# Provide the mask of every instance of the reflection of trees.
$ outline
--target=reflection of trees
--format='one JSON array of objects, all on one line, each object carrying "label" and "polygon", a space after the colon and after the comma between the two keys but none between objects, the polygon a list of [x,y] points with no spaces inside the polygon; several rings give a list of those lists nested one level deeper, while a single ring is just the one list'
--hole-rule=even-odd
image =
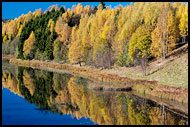
[{"label": "reflection of trees", "polygon": [[[179,123],[177,122],[176,122],[173,116],[168,112],[167,114],[166,112],[166,125],[175,125]],[[177,119],[177,121],[178,121],[178,120]]]},{"label": "reflection of trees", "polygon": [[166,125],[179,124],[184,124],[187,122],[179,118],[177,121],[173,113],[165,112],[165,116],[163,115],[163,111],[162,107],[156,106],[145,100],[132,95],[121,93],[107,93],[95,92],[91,91],[87,88],[88,80],[84,78],[78,77],[73,77],[68,74],[61,74],[27,68],[19,67],[18,69],[17,78],[10,72],[2,71],[2,79],[4,86],[5,86],[16,93],[20,93],[28,102],[33,103],[40,108],[40,111],[43,112],[41,109],[49,109],[53,113],[68,114],[72,114],[72,117],[77,117],[78,120],[82,117],[89,118],[96,123],[103,125],[107,124],[122,125],[128,125],[132,124],[139,125],[145,125],[149,124],[154,125],[168,124]]},{"label": "reflection of trees", "polygon": [[39,106],[43,108],[48,108],[50,103],[50,97],[51,97],[55,98],[56,94],[52,87],[53,81],[52,79],[53,73],[47,73],[47,75],[46,76],[42,78],[40,77],[36,77],[35,82],[36,87],[34,93],[33,97],[32,99],[34,103],[38,106]]},{"label": "reflection of trees", "polygon": [[10,89],[13,93],[18,94],[20,97],[21,95],[20,93],[18,81],[16,75],[17,77],[16,71],[16,67],[12,65],[8,66],[6,65],[9,65],[9,61],[7,60],[2,60],[2,87]]},{"label": "reflection of trees", "polygon": [[77,80],[75,78],[71,78],[68,83],[68,89],[71,96],[71,103],[77,105],[79,109],[80,109],[80,113],[78,113],[77,111],[76,114],[76,115],[79,120],[82,116],[79,114],[81,113],[85,118],[86,117],[87,117],[88,112],[87,105],[89,103],[87,98],[89,95],[89,93],[87,93],[87,89],[84,85],[80,83],[82,81],[77,81],[81,84],[77,84],[75,81]]},{"label": "reflection of trees", "polygon": [[31,103],[32,103],[31,96],[31,95],[28,89],[25,87],[23,79],[23,74],[24,68],[22,67],[18,67],[18,72],[17,76],[19,83],[19,88],[22,95],[23,97],[24,95],[25,100],[26,100]]},{"label": "reflection of trees", "polygon": [[144,105],[142,105],[142,108],[137,105],[135,107],[135,104],[133,100],[132,99],[128,105],[128,109],[130,124],[135,125],[149,125],[150,123],[150,121],[147,114],[148,114],[149,111],[147,110],[142,110],[142,109]]},{"label": "reflection of trees", "polygon": [[[163,125],[165,123],[167,125],[177,125],[179,123],[180,125],[180,121],[179,120],[174,118],[171,114],[172,113],[166,112],[164,111],[163,113],[163,108],[161,107],[152,107],[150,111],[150,113],[149,117],[151,121],[151,125]],[[165,118],[164,116],[165,114]]]},{"label": "reflection of trees", "polygon": [[13,74],[9,72],[3,71],[2,74],[2,80],[3,84],[2,82],[2,87],[8,88],[9,89],[14,93],[19,95],[20,97],[21,95],[21,93],[20,93],[18,81]]},{"label": "reflection of trees", "polygon": [[34,72],[32,71],[35,71],[31,69],[29,73],[29,71],[26,71],[26,68],[23,72],[23,82],[25,86],[30,92],[31,95],[33,96],[35,89],[34,82],[33,84],[34,80],[33,82],[33,77],[32,77]]},{"label": "reflection of trees", "polygon": [[151,121],[151,125],[162,125],[163,124],[162,113],[160,108],[158,107],[153,107],[150,112],[150,116],[149,116]]},{"label": "reflection of trees", "polygon": [[71,78],[68,84],[68,88],[71,95],[72,104],[77,104],[78,107],[82,116],[91,118],[91,120],[98,123],[99,124],[129,124],[128,115],[128,107],[129,99],[128,95],[124,94],[110,95],[98,94],[88,91],[85,85],[82,84],[82,82],[76,81],[79,79]]},{"label": "reflection of trees", "polygon": [[[26,68],[20,67],[18,69],[18,74],[19,84],[21,92],[21,93],[28,102],[33,103],[41,108],[45,108],[45,109],[49,108],[50,100],[50,98],[55,98],[56,94],[52,87],[53,81],[52,76],[53,78],[53,73],[49,72],[50,73],[46,73],[40,72],[38,70],[34,70],[30,68]],[[35,86],[35,90],[34,91],[32,96],[31,94],[25,85],[33,83],[34,82]],[[26,78],[30,77],[29,75],[34,78],[32,80],[28,79],[28,81]],[[37,71],[39,72],[34,72],[32,71]]]},{"label": "reflection of trees", "polygon": [[[68,90],[67,85],[71,76],[70,74],[62,74],[54,73],[53,76],[53,88],[57,93],[61,92],[65,91],[64,92],[68,93]],[[69,96],[68,94],[67,96]]]},{"label": "reflection of trees", "polygon": [[129,125],[128,112],[128,105],[130,98],[130,97],[123,93],[121,94],[119,94],[115,96],[116,101],[120,104],[117,106],[117,111],[116,109],[117,113],[117,125]]},{"label": "reflection of trees", "polygon": [[[102,125],[107,124],[123,124],[128,125],[132,124],[139,125],[151,125],[155,124],[156,125],[160,124],[173,125],[177,124],[180,122],[174,122],[175,118],[173,113],[173,115],[169,112],[165,112],[166,114],[165,122],[163,123],[162,124],[163,115],[161,116],[162,118],[160,119],[160,113],[156,111],[157,112],[154,112],[155,108],[156,108],[153,103],[144,99],[138,98],[140,99],[134,99],[137,97],[130,96],[126,94],[122,93],[112,94],[98,94],[88,90],[85,85],[80,82],[76,80],[79,80],[75,78],[71,78],[68,84],[68,89],[71,96],[71,100],[72,104],[76,104],[78,106],[79,110],[73,112],[73,113],[78,119],[82,117],[79,116],[88,117],[93,121],[98,123]],[[183,120],[181,123],[184,123]],[[158,120],[155,119],[157,118]]]}]

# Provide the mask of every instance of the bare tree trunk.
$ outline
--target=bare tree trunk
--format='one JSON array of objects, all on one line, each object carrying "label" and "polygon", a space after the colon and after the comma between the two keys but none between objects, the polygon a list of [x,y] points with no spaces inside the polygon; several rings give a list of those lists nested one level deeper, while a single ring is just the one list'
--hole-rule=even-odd
[{"label": "bare tree trunk", "polygon": [[142,57],[144,58],[141,58],[141,65],[142,71],[144,76],[146,76],[146,57]]},{"label": "bare tree trunk", "polygon": [[111,58],[111,52],[109,48],[108,53],[109,64],[109,68],[111,68],[112,63]]},{"label": "bare tree trunk", "polygon": [[81,68],[81,61],[79,63]]},{"label": "bare tree trunk", "polygon": [[[168,41],[169,40],[169,33],[167,32],[166,47],[165,47],[165,58],[168,52],[168,43],[170,43]],[[169,29],[169,28],[168,28]],[[167,31],[168,31],[168,30]]]},{"label": "bare tree trunk", "polygon": [[162,115],[163,121],[163,125],[166,125],[166,114],[165,107],[166,106],[162,105],[162,110],[163,108]]},{"label": "bare tree trunk", "polygon": [[146,70],[147,72],[146,68],[147,69],[148,60],[145,56],[145,77],[147,75]]},{"label": "bare tree trunk", "polygon": [[[182,42],[185,43],[185,41],[186,37],[184,36],[182,38]],[[183,33],[184,35],[184,30],[183,29]]]},{"label": "bare tree trunk", "polygon": [[102,67],[103,70],[104,68],[104,60],[103,62],[104,58],[104,54],[101,53],[101,59],[100,57],[101,61],[101,62],[100,66]]},{"label": "bare tree trunk", "polygon": [[162,15],[161,13],[162,18],[161,16],[162,27],[162,31],[163,31],[162,35],[162,39],[164,47],[163,46],[163,51],[162,54],[163,52],[162,56],[165,60],[166,56],[167,45],[166,38],[166,31],[167,33],[166,28],[166,21],[165,17],[167,13],[165,7],[163,9]]},{"label": "bare tree trunk", "polygon": [[166,47],[165,34],[165,21],[163,19],[163,41],[164,45],[163,56],[164,60],[165,58],[166,51]]},{"label": "bare tree trunk", "polygon": [[184,44],[186,40],[186,39],[185,35],[184,38]]}]

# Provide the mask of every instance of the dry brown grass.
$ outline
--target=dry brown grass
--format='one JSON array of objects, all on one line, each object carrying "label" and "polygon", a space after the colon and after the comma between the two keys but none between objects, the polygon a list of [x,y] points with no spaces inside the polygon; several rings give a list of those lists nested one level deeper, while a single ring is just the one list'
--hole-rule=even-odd
[{"label": "dry brown grass", "polygon": [[15,56],[11,55],[7,55],[3,54],[2,57],[4,59],[8,59],[15,58]]}]

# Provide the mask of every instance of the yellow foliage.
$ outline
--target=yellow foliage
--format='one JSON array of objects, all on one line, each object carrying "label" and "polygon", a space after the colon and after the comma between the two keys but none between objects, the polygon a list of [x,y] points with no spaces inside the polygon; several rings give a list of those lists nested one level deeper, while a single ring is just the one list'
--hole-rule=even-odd
[{"label": "yellow foliage", "polygon": [[182,16],[184,12],[185,8],[185,4],[183,3],[179,6],[179,10],[177,12],[177,16],[175,16],[179,19],[181,19]]},{"label": "yellow foliage", "polygon": [[12,38],[16,36],[17,32],[17,24],[16,20],[12,20],[8,23],[7,30],[7,35],[9,36],[9,40],[11,36]]},{"label": "yellow foliage", "polygon": [[76,7],[75,6],[73,10],[75,14],[82,14],[83,13],[83,9],[84,9],[81,3],[79,3]]},{"label": "yellow foliage", "polygon": [[179,28],[180,30],[180,34],[183,38],[184,37],[188,35],[188,3],[185,7],[184,14],[183,12],[180,20]]},{"label": "yellow foliage", "polygon": [[106,34],[108,33],[106,32],[109,32],[111,28],[111,26],[105,26],[103,31],[100,36],[102,39],[106,39],[107,38]]},{"label": "yellow foliage", "polygon": [[75,27],[72,27],[71,38],[72,43],[73,42],[77,40],[76,35],[77,26],[73,26]]},{"label": "yellow foliage", "polygon": [[33,83],[33,79],[30,75],[25,69],[23,72],[23,82],[26,87],[27,87],[30,92],[31,95],[33,96],[35,89],[35,87]]},{"label": "yellow foliage", "polygon": [[150,112],[150,113],[149,117],[151,121],[151,125],[163,125],[164,120],[163,122],[162,112],[160,108],[158,107],[153,107]]},{"label": "yellow foliage", "polygon": [[80,19],[80,22],[79,27],[76,33],[77,39],[82,39],[83,34],[84,30],[85,27],[88,21],[89,16],[87,15],[86,15]]},{"label": "yellow foliage", "polygon": [[86,6],[85,6],[83,10],[84,14],[90,14],[90,13],[92,10],[90,6],[88,5]]},{"label": "yellow foliage", "polygon": [[53,32],[54,27],[54,23],[52,19],[50,19],[48,23],[48,27],[50,28],[50,32]]},{"label": "yellow foliage", "polygon": [[70,48],[69,47],[69,52],[68,56],[69,60],[71,63],[75,63],[82,62],[84,57],[84,48],[82,44],[82,42],[83,41],[80,40],[72,42]]},{"label": "yellow foliage", "polygon": [[19,28],[17,36],[20,36],[23,28],[24,26],[23,25]]},{"label": "yellow foliage", "polygon": [[2,35],[3,37],[6,33],[7,29],[7,24],[2,22]]},{"label": "yellow foliage", "polygon": [[35,36],[33,31],[32,31],[29,37],[24,43],[23,51],[24,53],[23,54],[25,58],[30,54],[34,47],[33,46],[33,45],[35,41]]},{"label": "yellow foliage", "polygon": [[[63,21],[66,23],[68,23],[70,21],[71,17],[71,16],[68,12],[67,10],[67,12],[62,14]],[[60,18],[61,18],[61,17],[60,16]]]},{"label": "yellow foliage", "polygon": [[7,36],[4,36],[3,39],[3,43],[7,42],[6,41],[7,39],[8,41]]},{"label": "yellow foliage", "polygon": [[132,61],[134,61],[134,56],[142,58],[148,58],[150,54],[150,49],[151,41],[150,36],[151,38],[152,27],[149,25],[143,25],[139,27],[138,27],[134,34],[133,34],[129,43],[129,56]]},{"label": "yellow foliage", "polygon": [[15,78],[13,74],[9,72],[10,73],[7,73],[3,71],[2,75],[3,73],[2,78],[3,80],[1,81],[4,81],[2,85],[4,88],[8,88],[10,90],[14,93],[19,95],[20,97],[21,95],[19,89],[17,89],[19,86],[18,80]]},{"label": "yellow foliage", "polygon": [[36,9],[34,13],[33,12],[34,17],[40,16],[43,12],[41,8],[40,9]]},{"label": "yellow foliage", "polygon": [[157,28],[151,33],[152,43],[150,49],[153,56],[157,57],[158,58],[162,57],[161,56],[162,51],[163,53],[163,48],[162,47],[164,46],[162,42],[162,38],[159,37],[163,35],[160,34],[162,34],[158,28]]},{"label": "yellow foliage", "polygon": [[29,13],[25,15],[24,16],[24,24],[30,20],[32,19],[33,15],[31,11],[29,11]]},{"label": "yellow foliage", "polygon": [[62,17],[66,23],[68,23],[73,15],[74,14],[73,9],[72,11],[69,7],[66,12],[62,14]]},{"label": "yellow foliage", "polygon": [[88,30],[88,26],[87,24],[83,32],[82,39],[82,44],[89,49],[89,48],[93,47],[92,46],[90,42],[90,39]]},{"label": "yellow foliage", "polygon": [[97,53],[105,50],[105,49],[107,45],[106,40],[101,38],[99,38],[94,42],[93,47],[93,60],[97,59],[96,58]]},{"label": "yellow foliage", "polygon": [[[64,24],[63,18],[59,17],[56,23],[55,27],[55,31],[60,37],[62,33],[62,31]],[[49,22],[50,22],[50,21],[49,20]]]},{"label": "yellow foliage", "polygon": [[163,8],[162,12],[159,17],[158,20],[157,26],[153,32],[152,33],[152,40],[151,49],[152,55],[159,58],[162,57],[173,50],[175,48],[176,42],[178,39],[178,31],[177,24],[175,20],[173,11],[168,7],[168,4],[166,4]]},{"label": "yellow foliage", "polygon": [[97,27],[97,18],[95,16],[93,17],[92,18],[89,22],[90,22],[90,38],[92,45],[93,43],[94,41],[95,43],[96,37],[97,35],[98,37],[98,31],[99,29]]}]

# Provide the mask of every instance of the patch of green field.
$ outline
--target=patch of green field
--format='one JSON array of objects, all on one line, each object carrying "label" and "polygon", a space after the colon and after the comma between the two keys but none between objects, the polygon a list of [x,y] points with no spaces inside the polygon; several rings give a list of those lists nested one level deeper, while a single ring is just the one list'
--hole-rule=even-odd
[{"label": "patch of green field", "polygon": [[167,64],[165,67],[155,72],[154,73],[147,76],[142,76],[142,74],[138,72],[139,73],[132,73],[128,74],[126,73],[121,75],[124,76],[129,76],[127,77],[138,79],[136,78],[143,79],[152,80],[156,80],[161,84],[169,85],[174,86],[180,86],[188,88],[188,54],[184,54],[179,58],[175,59],[175,60],[168,63]]},{"label": "patch of green field", "polygon": [[[110,70],[106,71],[107,73],[116,74],[117,74],[122,77],[128,77],[134,79],[143,79],[153,81],[153,80],[157,80],[159,84],[163,84],[167,85],[184,87],[188,88],[188,53],[186,53],[181,55],[179,56],[181,57],[177,57],[172,61],[165,63],[163,67],[159,69],[156,66],[152,65],[148,67],[147,74],[149,73],[152,73],[148,75],[144,77],[141,71],[142,70],[138,70],[135,68],[127,68],[119,70],[118,69],[114,70]],[[155,70],[156,70],[153,74],[152,72]]]}]

